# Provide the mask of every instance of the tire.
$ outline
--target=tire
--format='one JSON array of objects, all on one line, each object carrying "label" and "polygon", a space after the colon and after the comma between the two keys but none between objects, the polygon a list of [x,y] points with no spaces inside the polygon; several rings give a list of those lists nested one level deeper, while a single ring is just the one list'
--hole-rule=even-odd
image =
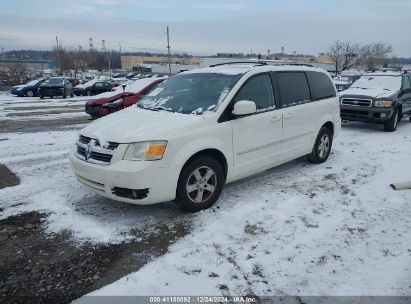
[{"label": "tire", "polygon": [[40,95],[40,99],[44,99],[44,95]]},{"label": "tire", "polygon": [[63,93],[63,98],[66,99],[67,97],[67,93],[65,90]]},{"label": "tire", "polygon": [[391,118],[387,121],[384,124],[384,131],[387,132],[392,132],[396,131],[400,118],[399,112],[398,109],[396,109],[393,114]]},{"label": "tire", "polygon": [[199,156],[189,161],[183,168],[180,174],[177,187],[175,203],[181,208],[187,211],[194,212],[210,208],[218,199],[221,193],[225,181],[224,172],[219,162],[213,158],[208,156]]},{"label": "tire", "polygon": [[90,90],[86,91],[86,94],[84,95],[88,96],[92,96],[91,91]]},{"label": "tire", "polygon": [[312,152],[308,155],[307,154],[308,161],[315,164],[319,164],[325,162],[328,158],[331,151],[332,145],[333,136],[332,135],[332,131],[328,128],[324,127],[322,128],[321,128],[317,136]]},{"label": "tire", "polygon": [[409,120],[411,123],[411,116],[409,116]]},{"label": "tire", "polygon": [[34,97],[34,95],[35,95],[33,90],[27,90],[25,95],[28,97]]}]

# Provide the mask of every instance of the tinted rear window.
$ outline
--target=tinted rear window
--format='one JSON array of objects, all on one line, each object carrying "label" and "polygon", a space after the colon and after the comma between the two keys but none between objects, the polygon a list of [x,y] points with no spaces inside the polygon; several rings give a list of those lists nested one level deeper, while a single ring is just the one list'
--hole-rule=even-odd
[{"label": "tinted rear window", "polygon": [[307,79],[304,72],[277,72],[276,75],[277,80],[280,91],[280,98],[284,107],[286,107],[308,102],[310,101],[310,93],[308,84]]},{"label": "tinted rear window", "polygon": [[333,83],[331,81],[328,76],[323,73],[319,72],[315,72],[309,71],[305,73],[307,74],[307,76],[310,86],[311,90],[311,94],[312,100],[317,100],[325,98],[335,97],[336,95]]}]

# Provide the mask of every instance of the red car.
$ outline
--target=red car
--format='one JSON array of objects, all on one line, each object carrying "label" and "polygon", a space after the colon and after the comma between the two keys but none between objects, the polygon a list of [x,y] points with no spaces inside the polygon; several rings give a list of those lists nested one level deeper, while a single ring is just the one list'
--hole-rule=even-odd
[{"label": "red car", "polygon": [[149,93],[157,87],[157,85],[164,81],[166,79],[162,78],[158,79],[145,78],[138,80],[124,88],[125,91],[116,94],[108,97],[100,98],[87,101],[85,107],[85,112],[91,116],[94,119],[107,115],[125,108],[135,104],[147,94]]}]

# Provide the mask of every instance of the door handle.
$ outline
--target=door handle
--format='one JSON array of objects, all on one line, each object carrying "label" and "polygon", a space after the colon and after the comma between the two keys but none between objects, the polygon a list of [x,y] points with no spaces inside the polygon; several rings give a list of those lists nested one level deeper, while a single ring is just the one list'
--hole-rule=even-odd
[{"label": "door handle", "polygon": [[281,120],[281,116],[276,116],[272,117],[270,121],[273,122],[271,123],[277,122]]},{"label": "door handle", "polygon": [[291,113],[287,113],[285,114],[284,115],[284,119],[288,119],[292,117],[294,115]]}]

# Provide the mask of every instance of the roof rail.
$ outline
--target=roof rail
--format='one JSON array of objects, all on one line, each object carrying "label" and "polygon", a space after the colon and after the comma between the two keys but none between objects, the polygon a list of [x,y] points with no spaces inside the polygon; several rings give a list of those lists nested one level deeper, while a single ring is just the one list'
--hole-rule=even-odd
[{"label": "roof rail", "polygon": [[314,67],[314,65],[306,63],[285,63],[283,64],[279,64],[282,65],[286,65],[297,66],[301,66]]},{"label": "roof rail", "polygon": [[254,66],[258,66],[267,65],[267,63],[266,62],[258,61],[238,61],[236,62],[230,62],[214,64],[209,66],[209,67],[213,67],[225,65],[240,64],[254,64]]},{"label": "roof rail", "polygon": [[292,63],[284,62],[266,61],[240,61],[236,62],[230,62],[222,63],[211,65],[208,67],[213,67],[225,65],[240,64],[254,64],[254,66],[276,65],[281,66],[281,65],[300,66],[315,67],[314,65],[306,63]]}]

